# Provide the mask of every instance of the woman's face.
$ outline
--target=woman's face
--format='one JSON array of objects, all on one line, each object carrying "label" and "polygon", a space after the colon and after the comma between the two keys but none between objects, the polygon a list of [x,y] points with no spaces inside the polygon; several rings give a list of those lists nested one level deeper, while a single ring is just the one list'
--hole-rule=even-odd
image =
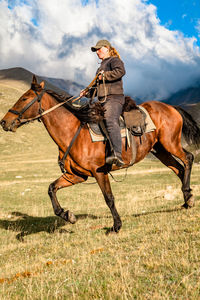
[{"label": "woman's face", "polygon": [[96,51],[97,55],[99,58],[99,59],[103,60],[105,58],[109,57],[109,49],[108,48],[103,46],[104,47],[102,47]]}]

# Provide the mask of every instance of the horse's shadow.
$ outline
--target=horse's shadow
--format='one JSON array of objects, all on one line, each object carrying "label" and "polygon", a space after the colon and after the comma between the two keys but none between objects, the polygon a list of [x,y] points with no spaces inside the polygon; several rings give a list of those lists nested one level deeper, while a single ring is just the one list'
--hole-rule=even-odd
[{"label": "horse's shadow", "polygon": [[[125,217],[138,218],[149,215],[158,214],[171,213],[183,210],[185,209],[182,207],[175,207],[177,208],[168,209],[158,210],[146,212],[143,212],[135,214],[129,216],[125,216]],[[113,227],[109,228],[110,227],[106,227],[102,228],[104,229],[106,235],[109,235],[110,233],[114,233],[114,231]]]},{"label": "horse's shadow", "polygon": [[177,208],[168,209],[158,210],[154,211],[144,212],[136,214],[131,215],[134,217],[135,217],[135,218],[144,216],[149,215],[158,214],[167,213],[171,213],[183,210],[185,209],[182,207],[175,207]]},{"label": "horse's shadow", "polygon": [[[64,233],[73,234],[74,232],[68,229],[62,228],[61,227],[65,226],[67,223],[59,217],[56,216],[42,217],[29,216],[20,212],[11,212],[11,219],[6,219],[0,220],[0,228],[17,232],[16,239],[22,242],[24,241],[24,237],[29,235],[34,234],[41,232],[46,232],[50,234],[56,233],[56,232],[60,233]],[[180,207],[179,208],[159,210],[155,211],[145,212],[131,215],[135,218],[140,217],[147,215],[157,214],[162,213],[170,213],[182,210],[184,208]],[[87,218],[96,219],[101,218],[91,214],[80,214],[75,216],[78,220]],[[103,230],[105,230],[107,234],[113,232],[113,228],[104,227]]]},{"label": "horse's shadow", "polygon": [[[20,212],[13,212],[11,213],[11,217],[10,219],[6,219],[0,220],[0,228],[2,228],[6,230],[10,230],[16,232],[20,232],[16,235],[16,239],[20,241],[24,241],[24,237],[33,234],[41,232],[46,232],[50,234],[52,234],[56,232],[63,233],[67,233],[71,234],[75,232],[60,227],[66,226],[67,222],[56,216],[42,217],[40,217],[30,216],[26,214],[24,214]],[[89,217],[90,218],[94,219],[98,218],[98,217],[91,215],[85,214],[81,214],[76,216],[77,219],[84,219]],[[14,220],[11,219],[14,218]]]}]

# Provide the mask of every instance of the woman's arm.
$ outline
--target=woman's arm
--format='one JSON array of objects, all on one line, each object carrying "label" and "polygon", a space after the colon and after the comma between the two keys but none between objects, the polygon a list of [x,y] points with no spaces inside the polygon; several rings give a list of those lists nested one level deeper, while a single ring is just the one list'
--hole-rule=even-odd
[{"label": "woman's arm", "polygon": [[111,71],[104,71],[104,77],[106,81],[114,81],[121,78],[125,75],[126,71],[125,72],[124,64],[121,59],[120,59],[117,57],[113,57],[113,58],[110,63],[111,63]]}]

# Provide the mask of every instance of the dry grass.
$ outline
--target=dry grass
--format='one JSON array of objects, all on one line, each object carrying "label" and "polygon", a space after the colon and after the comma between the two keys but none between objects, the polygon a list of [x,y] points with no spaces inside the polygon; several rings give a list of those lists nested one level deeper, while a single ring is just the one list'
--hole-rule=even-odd
[{"label": "dry grass", "polygon": [[[58,192],[60,202],[65,208],[69,208],[77,215],[78,221],[75,225],[68,224],[54,216],[47,192],[48,184],[59,175],[56,162],[48,162],[27,164],[27,163],[16,164],[16,169],[12,170],[13,163],[7,163],[7,169],[1,179],[0,248],[0,263],[1,267],[0,282],[0,291],[3,295],[2,299],[199,299],[200,273],[200,234],[199,227],[200,207],[199,203],[200,187],[197,181],[199,177],[199,166],[195,165],[192,178],[192,186],[197,199],[195,208],[186,211],[179,209],[182,202],[182,196],[180,190],[180,185],[175,176],[169,172],[163,172],[160,164],[146,160],[138,166],[150,169],[151,173],[137,174],[137,165],[129,170],[136,173],[130,176],[122,183],[112,183],[114,193],[116,197],[116,204],[123,221],[123,227],[120,233],[115,235],[106,235],[106,228],[112,225],[112,218],[99,189],[96,185],[81,184]],[[166,200],[166,190],[174,197]],[[18,183],[12,184],[14,178]],[[123,175],[116,175],[118,179]],[[21,169],[16,170],[19,164]],[[6,185],[9,180],[11,185]]]},{"label": "dry grass", "polygon": [[[197,163],[193,169],[191,183],[196,199],[196,206],[190,210],[181,210],[182,195],[177,177],[156,161],[147,160],[129,169],[127,179],[121,183],[116,183],[111,180],[118,210],[122,218],[123,226],[119,234],[106,235],[107,228],[112,225],[112,218],[97,184],[82,184],[58,191],[58,198],[63,207],[71,209],[76,215],[79,221],[74,225],[68,224],[54,216],[47,192],[49,184],[61,174],[57,164],[57,151],[56,147],[47,135],[41,124],[35,123],[20,129],[16,134],[4,133],[1,129],[0,160],[1,175],[0,180],[0,290],[1,299],[121,299],[191,299],[200,299],[200,192],[199,177],[200,167]],[[123,171],[112,174],[119,179],[123,179]],[[2,114],[8,109],[12,96],[2,110]],[[94,181],[90,178],[89,183]]]}]

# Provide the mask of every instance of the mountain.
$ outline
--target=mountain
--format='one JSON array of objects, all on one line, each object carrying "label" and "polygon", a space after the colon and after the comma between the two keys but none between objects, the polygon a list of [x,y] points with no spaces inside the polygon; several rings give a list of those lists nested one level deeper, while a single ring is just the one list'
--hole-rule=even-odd
[{"label": "mountain", "polygon": [[168,98],[163,101],[165,102],[172,105],[185,105],[199,103],[200,101],[200,85],[199,83],[194,86],[189,87],[185,89],[183,89],[173,94]]},{"label": "mountain", "polygon": [[79,94],[82,89],[84,89],[84,86],[81,85],[69,80],[60,79],[48,77],[42,77],[42,78],[55,86],[56,86],[72,95],[74,95]]},{"label": "mountain", "polygon": [[[59,93],[65,93],[66,95],[67,96],[72,95],[79,94],[80,90],[84,88],[83,86],[76,83],[72,81],[56,78],[51,78],[43,76],[40,76],[36,75],[37,78],[39,82],[43,81],[44,79],[45,83],[45,87],[48,89],[51,89]],[[14,81],[16,86],[17,81],[20,81],[20,85],[21,83],[24,88],[24,92],[28,87],[29,89],[32,79],[33,73],[23,68],[19,67],[14,67],[16,68],[12,68],[0,70],[0,81],[6,83],[6,82],[12,84]]]},{"label": "mountain", "polygon": [[200,125],[200,81],[195,83],[194,84],[194,85],[185,89],[183,89],[173,94],[168,98],[162,101],[171,105],[176,105],[180,106],[184,109],[189,113],[190,113],[197,123]]},{"label": "mountain", "polygon": [[[200,123],[199,108],[200,110],[200,81],[191,86],[185,89],[179,91],[173,94],[168,98],[162,101],[169,104],[174,105],[179,105],[181,106],[193,115],[196,120]],[[21,87],[23,87],[24,91],[29,88],[32,80],[33,73],[23,68],[17,67],[8,69],[0,70],[0,82],[8,83],[6,85],[18,87],[17,86],[19,82]],[[43,80],[45,81],[45,87],[53,90],[59,93],[64,93],[68,96],[69,95],[78,95],[83,88],[83,86],[72,81],[57,78],[53,78],[39,75],[41,76],[37,76],[39,82]],[[139,98],[135,97],[134,98],[139,105],[142,101]],[[148,101],[148,99],[145,100]]]}]

